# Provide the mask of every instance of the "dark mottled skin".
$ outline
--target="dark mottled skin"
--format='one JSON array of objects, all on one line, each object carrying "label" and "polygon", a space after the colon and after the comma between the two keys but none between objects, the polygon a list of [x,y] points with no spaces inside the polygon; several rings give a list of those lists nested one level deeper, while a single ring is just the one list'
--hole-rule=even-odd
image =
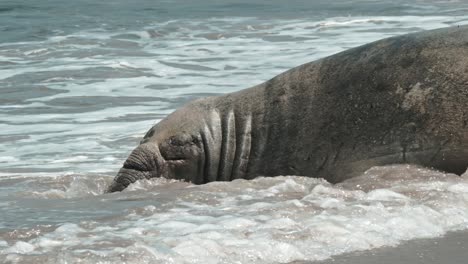
[{"label": "dark mottled skin", "polygon": [[361,174],[372,166],[403,163],[416,164],[458,174],[466,172],[468,161],[468,26],[428,31],[385,39],[355,48],[294,68],[260,85],[231,94],[198,100],[178,110],[156,125],[148,132],[141,144],[130,156],[108,190],[117,191],[124,189],[130,183],[142,178],[161,177],[182,179],[199,184],[217,180],[250,179],[258,176],[301,175],[312,177],[322,177],[333,183]]}]

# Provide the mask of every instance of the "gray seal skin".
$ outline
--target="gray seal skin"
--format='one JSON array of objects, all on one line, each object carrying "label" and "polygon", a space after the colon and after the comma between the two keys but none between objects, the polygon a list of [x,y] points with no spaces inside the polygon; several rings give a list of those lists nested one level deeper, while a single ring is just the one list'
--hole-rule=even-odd
[{"label": "gray seal skin", "polygon": [[139,179],[158,177],[180,179],[198,184],[216,181],[230,181],[236,179],[251,179],[258,176],[299,175],[322,178],[334,183],[359,175],[372,166],[392,164],[415,164],[461,175],[468,167],[468,26],[463,26],[429,31],[389,38],[348,50],[289,70],[260,85],[223,96],[199,99],[176,111],[150,129],[140,144],[130,155],[109,188],[109,192],[120,191]]}]

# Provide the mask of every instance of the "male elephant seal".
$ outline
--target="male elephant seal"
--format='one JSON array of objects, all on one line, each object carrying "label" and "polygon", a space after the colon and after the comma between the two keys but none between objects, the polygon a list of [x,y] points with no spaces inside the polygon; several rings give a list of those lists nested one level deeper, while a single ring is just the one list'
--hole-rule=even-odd
[{"label": "male elephant seal", "polygon": [[109,192],[120,191],[139,179],[158,177],[181,179],[199,184],[215,181],[228,181],[240,178],[251,179],[258,176],[299,175],[324,178],[333,183],[361,174],[372,166],[404,163],[417,164],[448,172],[461,174],[467,169],[468,159],[468,25],[457,28],[448,28],[389,38],[348,50],[289,70],[260,85],[234,93],[197,100],[176,111],[149,130],[140,144],[130,155],[109,188]]}]

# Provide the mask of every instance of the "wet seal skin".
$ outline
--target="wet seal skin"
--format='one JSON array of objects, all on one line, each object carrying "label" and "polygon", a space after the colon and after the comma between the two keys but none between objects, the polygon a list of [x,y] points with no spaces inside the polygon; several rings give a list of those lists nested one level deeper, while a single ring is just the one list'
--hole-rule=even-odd
[{"label": "wet seal skin", "polygon": [[177,110],[149,130],[140,144],[130,155],[108,189],[109,192],[121,191],[136,180],[157,177],[180,179],[198,184],[216,181],[230,181],[236,179],[251,179],[259,176],[298,175],[324,178],[330,182],[336,183],[361,174],[372,166],[395,164],[414,164],[461,175],[468,167],[468,25],[428,31],[385,39],[345,51],[289,70],[260,85],[234,93],[197,100]]}]

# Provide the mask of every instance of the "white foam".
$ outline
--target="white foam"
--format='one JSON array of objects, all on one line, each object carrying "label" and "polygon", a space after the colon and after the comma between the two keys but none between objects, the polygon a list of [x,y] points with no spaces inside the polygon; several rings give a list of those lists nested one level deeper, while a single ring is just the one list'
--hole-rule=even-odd
[{"label": "white foam", "polygon": [[[334,255],[357,250],[396,245],[406,240],[439,236],[449,231],[468,229],[468,195],[466,195],[467,179],[409,166],[391,166],[370,169],[363,177],[353,179],[348,187],[328,184],[322,180],[290,176],[286,177],[260,178],[249,181],[222,182],[198,186],[174,181],[166,181],[158,185],[144,184],[137,189],[110,196],[117,198],[138,193],[140,199],[146,197],[164,202],[159,205],[149,205],[129,211],[127,217],[116,222],[101,220],[90,226],[64,225],[54,231],[25,242],[36,248],[40,247],[47,252],[73,247],[72,255],[77,257],[85,245],[93,245],[93,257],[99,259],[104,258],[114,260],[121,254],[131,256],[143,252],[149,259],[163,263],[218,263],[222,261],[268,263],[285,263],[297,260],[308,261],[324,259]],[[356,189],[371,183],[376,186],[366,191]],[[115,243],[120,245],[119,254],[115,249]],[[432,184],[439,187],[430,189],[426,187]],[[381,188],[392,182],[396,184]]]},{"label": "white foam", "polygon": [[69,158],[59,159],[51,161],[51,163],[69,163],[78,162],[82,162],[89,159],[88,158],[88,157],[83,155],[79,155],[77,156],[71,157]]},{"label": "white foam", "polygon": [[378,189],[372,191],[367,194],[367,198],[368,200],[377,201],[398,201],[403,200],[401,201],[406,201],[410,200],[410,198],[406,196],[387,189]]},{"label": "white foam", "polygon": [[[37,177],[36,183],[37,185],[46,184],[50,182],[56,183],[53,186],[45,190],[38,190],[33,185],[30,190],[22,190],[21,195],[23,197],[29,197],[37,199],[70,199],[79,197],[84,198],[82,197],[96,196],[102,194],[107,187],[112,182],[112,177],[99,175],[77,176],[75,172],[70,175],[59,175],[51,176],[50,174],[37,176],[29,175],[28,176],[22,175],[25,181],[34,181]],[[15,178],[10,176],[4,178]]]},{"label": "white foam", "polygon": [[13,246],[2,251],[2,253],[8,253],[25,254],[34,251],[35,247],[35,246],[29,243],[21,241],[17,241]]},{"label": "white foam", "polygon": [[[167,180],[139,181],[120,193],[101,196],[125,157],[144,132],[183,99],[204,94],[233,92],[262,82],[287,69],[339,51],[385,37],[443,26],[468,23],[468,16],[366,16],[294,19],[220,18],[166,21],[135,30],[110,31],[100,30],[82,31],[66,36],[52,37],[46,41],[14,43],[0,52],[0,57],[16,65],[0,69],[0,81],[15,76],[13,85],[32,84],[66,91],[2,106],[0,130],[2,135],[27,136],[19,142],[0,144],[2,167],[26,172],[0,173],[1,180],[19,185],[0,185],[17,195],[26,211],[29,199],[42,204],[70,203],[85,209],[83,204],[103,211],[67,211],[70,223],[59,224],[59,228],[41,231],[35,238],[21,238],[10,243],[0,240],[0,258],[13,262],[32,262],[43,257],[51,262],[131,263],[266,263],[319,260],[345,252],[395,245],[409,239],[438,236],[450,231],[468,229],[468,174],[460,178],[414,167],[390,167],[369,170],[364,176],[340,185],[331,185],[323,180],[290,176],[215,183],[198,186]],[[76,97],[91,96],[114,97],[117,101],[102,109],[99,105],[93,110],[67,112],[69,105],[55,106],[52,100]],[[118,104],[128,96],[165,98],[123,106]],[[42,221],[50,221],[49,216],[32,202],[30,210]],[[133,34],[140,37],[130,42],[113,39],[119,34]],[[102,75],[75,76],[73,72],[94,71],[97,67],[103,71]],[[127,115],[155,115],[147,120],[118,119]],[[76,222],[82,217],[93,218],[93,224]],[[7,114],[22,109],[24,114]],[[3,203],[9,208],[15,201]],[[107,178],[92,173],[106,173]],[[92,207],[104,202],[103,208]],[[0,224],[4,229],[11,223]]]},{"label": "white foam", "polygon": [[15,157],[9,156],[0,156],[0,163],[4,163],[15,162],[19,160]]},{"label": "white foam", "polygon": [[447,190],[451,192],[464,194],[468,194],[468,184],[462,183],[458,183],[460,184],[455,184],[448,187]]},{"label": "white foam", "polygon": [[130,185],[124,190],[122,191],[127,192],[131,192],[141,190],[148,190],[157,186],[175,182],[179,182],[176,180],[161,178],[153,178],[151,179],[146,179],[140,180]]},{"label": "white foam", "polygon": [[28,56],[32,55],[43,54],[47,53],[48,49],[46,48],[39,48],[41,49],[36,49],[25,52],[24,51],[24,55]]}]

